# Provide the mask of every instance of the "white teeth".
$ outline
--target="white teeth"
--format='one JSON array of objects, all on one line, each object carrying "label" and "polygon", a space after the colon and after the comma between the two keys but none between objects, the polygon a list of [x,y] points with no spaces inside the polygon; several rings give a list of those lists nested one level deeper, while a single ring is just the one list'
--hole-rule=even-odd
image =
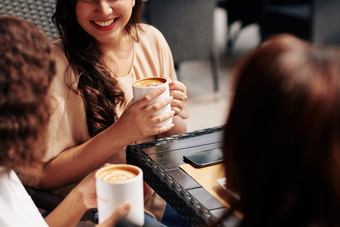
[{"label": "white teeth", "polygon": [[96,21],[93,22],[99,26],[104,27],[106,27],[112,24],[115,20],[116,19],[112,19],[104,22]]}]

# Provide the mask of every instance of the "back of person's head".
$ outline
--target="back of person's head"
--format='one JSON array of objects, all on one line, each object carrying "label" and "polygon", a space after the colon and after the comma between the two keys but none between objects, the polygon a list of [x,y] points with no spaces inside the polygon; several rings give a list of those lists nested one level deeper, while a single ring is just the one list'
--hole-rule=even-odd
[{"label": "back of person's head", "polygon": [[232,204],[232,207],[241,209],[245,216],[243,222],[244,226],[306,226],[312,224],[330,226],[339,225],[340,219],[338,219],[340,190],[340,117],[340,54],[339,50],[316,47],[290,35],[278,35],[261,44],[239,62],[234,71],[235,81],[235,87],[233,101],[227,122],[224,140],[224,153],[228,186],[240,194],[241,199],[239,204]]},{"label": "back of person's head", "polygon": [[5,16],[0,18],[0,114],[0,166],[4,166],[7,169],[30,165],[35,162],[39,162],[45,151],[44,134],[45,127],[48,120],[48,108],[46,98],[48,87],[55,72],[55,66],[51,54],[51,47],[49,38],[35,26],[16,17]]}]

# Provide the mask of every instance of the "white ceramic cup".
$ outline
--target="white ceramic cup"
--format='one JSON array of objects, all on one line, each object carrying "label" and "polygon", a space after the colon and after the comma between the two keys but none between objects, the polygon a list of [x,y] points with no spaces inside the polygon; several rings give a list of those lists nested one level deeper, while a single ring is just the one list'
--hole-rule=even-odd
[{"label": "white ceramic cup", "polygon": [[103,167],[96,172],[96,186],[98,210],[99,223],[103,222],[114,213],[117,208],[122,204],[126,202],[130,203],[131,209],[126,219],[135,225],[142,226],[144,223],[144,203],[143,180],[143,173],[141,169],[134,165],[122,164],[113,164],[108,166]]},{"label": "white ceramic cup", "polygon": [[[136,101],[144,96],[151,91],[161,86],[165,87],[166,91],[159,96],[152,100],[149,105],[151,105],[155,103],[161,99],[163,99],[170,96],[169,88],[169,84],[167,79],[163,77],[151,77],[149,78],[145,78],[137,81],[133,83],[133,92],[134,100]],[[171,111],[171,105],[169,102],[169,104],[158,111],[153,115],[156,116],[161,114],[165,112]],[[161,127],[171,123],[173,118],[169,118],[169,119],[160,123],[155,126],[160,127]]]}]

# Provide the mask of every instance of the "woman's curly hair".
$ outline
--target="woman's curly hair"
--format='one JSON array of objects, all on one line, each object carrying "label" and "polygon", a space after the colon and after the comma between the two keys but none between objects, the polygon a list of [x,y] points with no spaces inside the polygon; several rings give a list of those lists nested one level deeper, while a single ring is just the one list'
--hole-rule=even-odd
[{"label": "woman's curly hair", "polygon": [[47,100],[47,93],[50,82],[55,72],[55,64],[51,54],[51,44],[49,38],[35,26],[19,18],[8,16],[0,17],[0,91],[0,165],[9,168],[15,168],[23,166],[29,166],[40,161],[45,152],[45,129],[49,118]]}]

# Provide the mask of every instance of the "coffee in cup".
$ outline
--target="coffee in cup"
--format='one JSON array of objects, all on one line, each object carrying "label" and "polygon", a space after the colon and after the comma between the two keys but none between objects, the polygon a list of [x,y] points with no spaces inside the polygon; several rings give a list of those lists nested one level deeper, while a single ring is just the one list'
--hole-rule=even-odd
[{"label": "coffee in cup", "polygon": [[131,209],[126,218],[128,220],[135,225],[142,226],[144,223],[144,204],[143,181],[143,173],[141,169],[136,166],[125,164],[112,164],[98,170],[95,175],[96,177],[96,188],[97,194],[98,214],[99,222],[101,223],[111,216],[120,205],[127,202],[131,205]]},{"label": "coffee in cup", "polygon": [[98,174],[97,176],[99,180],[110,183],[121,182],[129,180],[137,176],[138,172],[137,173],[135,169],[128,167],[130,166],[120,166],[119,168],[114,166],[111,166],[113,167],[103,169],[96,174]]},{"label": "coffee in cup", "polygon": [[[166,78],[162,77],[152,77],[148,78],[145,78],[137,81],[133,83],[133,92],[134,100],[136,101],[144,96],[151,91],[163,85],[166,89],[167,90],[151,101],[149,105],[151,105],[157,102],[161,99],[168,97],[170,97],[169,86],[168,81]],[[168,104],[168,105],[164,107],[155,113],[154,116],[156,116],[168,111],[171,111],[171,104]],[[158,127],[164,126],[172,122],[172,118],[169,118],[169,119],[160,123],[155,126],[159,126]]]},{"label": "coffee in cup", "polygon": [[139,80],[134,83],[134,86],[139,87],[153,87],[162,85],[166,83],[168,81],[164,78],[160,77],[155,77],[157,78],[147,78]]}]

